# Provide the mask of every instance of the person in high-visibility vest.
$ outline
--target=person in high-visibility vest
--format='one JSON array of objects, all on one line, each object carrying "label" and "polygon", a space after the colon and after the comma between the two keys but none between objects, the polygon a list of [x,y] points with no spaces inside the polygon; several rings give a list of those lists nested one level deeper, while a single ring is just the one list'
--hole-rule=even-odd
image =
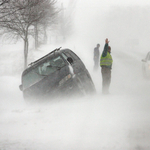
[{"label": "person in high-visibility vest", "polygon": [[110,55],[111,51],[111,47],[108,45],[109,43],[108,39],[106,39],[105,42],[104,50],[103,51],[100,59],[100,63],[102,76],[102,93],[105,94],[109,94],[109,88],[111,80],[111,74],[112,64],[113,60],[111,54]]}]

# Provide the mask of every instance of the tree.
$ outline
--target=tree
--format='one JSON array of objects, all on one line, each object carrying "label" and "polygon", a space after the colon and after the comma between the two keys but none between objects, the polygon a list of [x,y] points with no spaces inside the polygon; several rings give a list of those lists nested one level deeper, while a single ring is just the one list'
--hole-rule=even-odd
[{"label": "tree", "polygon": [[9,0],[1,0],[0,2],[0,6],[4,5],[4,4],[9,2]]},{"label": "tree", "polygon": [[47,42],[47,34],[46,32],[48,27],[50,27],[54,24],[55,24],[58,12],[60,11],[56,10],[55,6],[56,2],[55,0],[44,0],[42,4],[40,5],[42,6],[37,7],[36,10],[38,11],[42,9],[44,10],[42,10],[44,13],[44,17],[36,22],[34,23],[34,27],[35,31],[34,29],[35,37],[34,35],[35,39],[35,47],[36,49],[39,45],[39,35],[43,37],[45,37],[41,40],[45,43]]},{"label": "tree", "polygon": [[35,24],[40,22],[46,15],[46,12],[43,3],[44,3],[49,0],[11,0],[6,3],[0,6],[0,25],[1,29],[2,29],[9,34],[14,36],[16,38],[22,38],[24,42],[24,70],[27,66],[28,50],[29,41],[28,43],[28,36],[32,34],[33,30],[30,30]]},{"label": "tree", "polygon": [[60,14],[60,24],[59,22],[60,26],[60,30],[59,28],[60,35],[62,35],[64,40],[71,35],[72,35],[73,31],[73,22],[75,10],[77,0],[69,0],[68,4],[69,5],[65,8],[62,3],[61,8],[61,10],[59,16]]}]

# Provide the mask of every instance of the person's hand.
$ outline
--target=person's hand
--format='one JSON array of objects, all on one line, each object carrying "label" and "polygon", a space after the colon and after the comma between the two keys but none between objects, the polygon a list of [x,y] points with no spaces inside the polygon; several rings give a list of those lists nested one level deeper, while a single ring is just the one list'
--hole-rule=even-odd
[{"label": "person's hand", "polygon": [[109,43],[108,38],[106,38],[105,43],[109,44],[107,43]]}]

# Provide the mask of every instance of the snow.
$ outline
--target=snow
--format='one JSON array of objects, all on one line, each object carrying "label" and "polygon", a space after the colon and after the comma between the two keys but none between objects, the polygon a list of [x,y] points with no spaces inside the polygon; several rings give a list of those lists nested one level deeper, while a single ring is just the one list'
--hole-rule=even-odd
[{"label": "snow", "polygon": [[[131,49],[127,47],[117,47],[116,45],[117,41],[110,39],[110,44],[112,48],[113,65],[112,74],[112,79],[110,89],[110,95],[102,95],[101,90],[101,86],[102,82],[100,69],[96,72],[93,71],[93,49],[96,45],[98,40],[95,37],[90,39],[86,36],[81,36],[82,31],[78,36],[78,38],[71,39],[67,42],[60,45],[64,48],[71,48],[82,59],[90,73],[95,85],[97,92],[95,95],[87,96],[79,98],[54,99],[44,103],[39,104],[37,103],[30,105],[24,101],[22,93],[19,89],[19,85],[21,84],[21,75],[23,68],[23,56],[22,43],[13,44],[1,44],[0,58],[0,139],[0,150],[83,150],[150,150],[150,96],[149,98],[150,80],[143,79],[141,65],[141,59],[145,57],[148,49],[137,50],[137,47],[131,51]],[[58,45],[46,45],[42,47],[37,51],[32,51],[32,46],[30,49],[30,53],[29,62],[32,62],[56,48],[60,47],[59,43]],[[100,51],[103,49],[105,35],[102,35]],[[85,31],[90,27],[89,26],[83,30]],[[80,32],[84,29],[80,28]]]},{"label": "snow", "polygon": [[[118,54],[116,53],[112,53],[114,60],[112,75],[112,81],[110,90],[111,94],[109,95],[101,95],[101,75],[100,68],[97,72],[93,72],[93,68],[91,68],[92,58],[90,63],[85,63],[93,79],[97,90],[97,94],[93,96],[87,96],[80,98],[56,99],[46,103],[28,105],[24,100],[18,86],[21,84],[21,74],[9,75],[2,75],[0,78],[0,95],[1,99],[0,104],[0,149],[12,150],[16,149],[23,150],[27,149],[30,150],[38,149],[36,150],[51,149],[55,150],[62,149],[69,150],[84,149],[89,150],[93,149],[110,150],[110,149],[117,150],[126,150],[149,149],[150,147],[149,141],[150,137],[150,117],[149,85],[150,81],[144,80],[142,77],[141,67],[141,63],[138,59],[134,59],[134,55],[126,56],[127,59],[119,59]],[[44,46],[45,52],[39,51],[34,53],[37,57],[42,56],[49,50],[48,46]],[[11,69],[12,60],[8,61]],[[86,59],[91,57],[87,55]],[[134,73],[130,71],[134,69]],[[131,65],[127,66],[130,62]]]}]

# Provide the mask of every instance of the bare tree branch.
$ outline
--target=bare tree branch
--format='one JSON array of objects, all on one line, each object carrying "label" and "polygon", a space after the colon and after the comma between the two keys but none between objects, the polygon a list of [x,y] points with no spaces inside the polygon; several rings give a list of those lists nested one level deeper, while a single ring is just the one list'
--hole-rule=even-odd
[{"label": "bare tree branch", "polygon": [[45,25],[49,26],[48,25],[50,21],[54,16],[55,12],[54,7],[55,2],[56,4],[56,0],[3,0],[0,4],[0,29],[5,30],[5,32],[6,32],[13,35],[18,38],[19,37],[23,39],[24,43],[24,47],[25,69],[27,65],[28,49],[28,37],[31,33],[32,34],[29,29],[30,28],[32,27],[33,28],[35,24]]}]

